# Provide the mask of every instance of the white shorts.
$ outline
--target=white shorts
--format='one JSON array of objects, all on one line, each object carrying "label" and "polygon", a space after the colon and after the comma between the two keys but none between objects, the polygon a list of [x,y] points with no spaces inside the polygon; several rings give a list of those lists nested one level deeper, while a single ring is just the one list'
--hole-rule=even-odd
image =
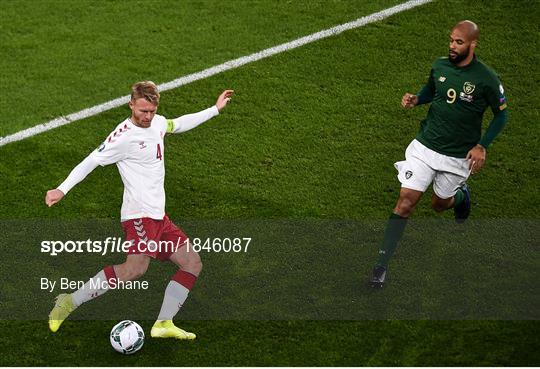
[{"label": "white shorts", "polygon": [[433,183],[433,189],[435,193],[439,198],[446,199],[454,196],[458,189],[468,178],[470,174],[469,163],[467,159],[447,156],[436,152],[428,148],[415,139],[414,139],[407,148],[405,154],[406,160],[397,162],[394,165],[398,172],[398,178],[404,188],[425,192],[431,183]]}]

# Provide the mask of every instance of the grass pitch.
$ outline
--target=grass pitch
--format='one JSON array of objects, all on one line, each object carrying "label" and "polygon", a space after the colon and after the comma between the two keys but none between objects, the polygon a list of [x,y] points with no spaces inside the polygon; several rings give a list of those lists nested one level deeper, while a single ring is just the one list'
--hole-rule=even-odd
[{"label": "grass pitch", "polygon": [[[538,3],[438,1],[363,27],[164,93],[159,113],[172,117],[209,107],[224,87],[237,90],[233,103],[220,116],[191,132],[167,138],[166,167],[167,212],[179,222],[264,220],[325,221],[345,220],[377,223],[367,241],[354,239],[346,250],[329,248],[327,257],[314,254],[305,261],[314,275],[336,272],[320,290],[350,289],[365,309],[399,307],[407,291],[430,291],[421,304],[428,309],[441,302],[440,296],[460,296],[460,286],[470,286],[475,274],[504,279],[507,290],[514,286],[529,290],[516,296],[533,309],[522,312],[512,302],[506,305],[513,320],[302,320],[280,316],[275,320],[189,320],[180,325],[199,334],[195,343],[147,340],[143,351],[132,357],[119,356],[109,347],[108,334],[115,321],[68,321],[56,335],[48,332],[44,314],[20,321],[3,314],[0,365],[112,365],[116,366],[309,365],[538,365],[538,257],[538,117]],[[6,135],[41,122],[126,94],[131,83],[146,78],[159,83],[395,5],[397,1],[277,3],[258,2],[229,2],[226,9],[211,2],[179,5],[175,2],[89,3],[5,2],[0,37],[6,55],[0,61],[0,84],[11,93],[0,100],[4,118],[0,135]],[[477,55],[500,74],[509,100],[511,121],[489,151],[485,170],[469,180],[473,193],[473,219],[508,226],[508,248],[472,236],[433,232],[431,242],[422,243],[409,231],[390,266],[394,284],[376,296],[365,292],[364,284],[370,272],[384,223],[397,197],[399,187],[392,164],[403,157],[405,147],[414,136],[426,108],[405,111],[398,106],[403,92],[418,90],[426,80],[432,60],[447,53],[448,29],[462,18],[477,21],[483,33]],[[43,204],[44,191],[55,186],[128,114],[127,106],[0,148],[0,167],[3,183],[2,220],[21,222],[24,228],[6,228],[0,246],[11,256],[1,262],[0,302],[4,308],[17,291],[38,307],[53,301],[33,298],[41,272],[74,270],[74,277],[86,279],[107,263],[120,261],[110,257],[99,262],[83,254],[71,267],[40,253],[28,224],[59,220],[118,219],[123,187],[115,167],[99,168],[55,207],[48,209]],[[203,255],[205,270],[185,309],[196,315],[195,307],[224,304],[215,295],[221,290],[209,282],[231,275],[279,275],[288,296],[309,277],[292,269],[306,253],[291,254],[292,262],[270,255],[245,264],[219,255]],[[481,292],[470,296],[470,311],[490,298],[513,302],[491,278],[488,283],[471,286]],[[414,218],[428,221],[435,217],[426,195]],[[108,294],[84,308],[119,303],[123,295]],[[164,280],[172,272],[168,265],[153,263],[150,271]],[[233,282],[222,291],[242,292],[241,285]],[[141,322],[148,334],[151,317]],[[317,302],[330,309],[333,300]],[[137,302],[136,293],[124,295]],[[451,213],[437,218],[451,220]],[[19,243],[9,237],[19,234]]]}]

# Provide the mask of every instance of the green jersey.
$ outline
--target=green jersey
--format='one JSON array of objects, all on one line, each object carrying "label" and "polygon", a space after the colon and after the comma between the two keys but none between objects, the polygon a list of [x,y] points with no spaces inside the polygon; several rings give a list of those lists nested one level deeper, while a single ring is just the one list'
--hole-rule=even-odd
[{"label": "green jersey", "polygon": [[506,108],[506,99],[504,95],[504,90],[495,72],[474,57],[471,63],[464,67],[455,66],[446,58],[440,58],[433,64],[428,82],[421,91],[419,98],[419,104],[432,101],[427,117],[422,122],[420,131],[416,137],[422,144],[435,151],[448,156],[465,158],[469,150],[479,143],[481,136],[483,114],[489,105],[495,115]]}]

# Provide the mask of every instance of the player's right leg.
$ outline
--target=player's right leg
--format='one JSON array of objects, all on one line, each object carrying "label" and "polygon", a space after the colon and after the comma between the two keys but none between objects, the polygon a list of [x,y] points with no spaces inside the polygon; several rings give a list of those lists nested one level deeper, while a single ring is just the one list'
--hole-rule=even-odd
[{"label": "player's right leg", "polygon": [[52,332],[56,332],[60,327],[64,320],[79,306],[83,303],[99,296],[107,292],[110,283],[117,278],[113,266],[106,266],[87,282],[85,284],[82,288],[70,294],[61,294],[57,296],[55,305],[49,315],[49,327]]},{"label": "player's right leg", "polygon": [[143,275],[146,271],[150,262],[151,257],[155,257],[156,253],[151,251],[147,244],[151,241],[159,240],[160,226],[161,222],[148,218],[133,219],[122,222],[122,227],[124,231],[126,241],[132,241],[131,247],[128,251],[128,255],[125,262],[121,264],[113,266],[107,266],[93,277],[81,288],[71,294],[62,294],[57,297],[56,303],[49,316],[49,327],[52,332],[56,332],[69,314],[79,306],[84,303],[100,296],[116,285],[118,281],[128,281],[136,279]]},{"label": "player's right leg", "polygon": [[383,287],[386,280],[388,265],[391,258],[403,234],[407,221],[426,190],[433,180],[436,172],[433,168],[428,165],[429,160],[430,150],[414,139],[406,150],[405,154],[406,160],[395,163],[395,167],[398,171],[398,178],[402,185],[399,198],[395,207],[387,223],[385,231],[384,238],[379,250],[379,257],[377,263],[372,272],[369,284],[373,287]]},{"label": "player's right leg", "polygon": [[402,236],[409,217],[422,197],[423,192],[406,188],[401,188],[400,196],[394,209],[387,223],[383,241],[379,250],[379,257],[376,266],[374,267],[370,281],[370,286],[382,288],[386,280],[386,276],[389,262]]},{"label": "player's right leg", "polygon": [[76,308],[73,303],[72,296],[71,294],[61,294],[56,297],[55,305],[51,311],[49,315],[49,327],[52,332],[56,332],[60,327],[63,322]]},{"label": "player's right leg", "polygon": [[126,261],[122,264],[106,267],[89,280],[83,287],[70,294],[61,294],[57,297],[56,302],[54,307],[49,315],[49,327],[52,332],[56,332],[60,327],[64,320],[78,307],[84,303],[100,296],[107,292],[111,287],[115,287],[118,281],[127,281],[136,279],[143,275],[147,269],[150,261],[150,257],[142,254],[131,254],[127,256]]}]

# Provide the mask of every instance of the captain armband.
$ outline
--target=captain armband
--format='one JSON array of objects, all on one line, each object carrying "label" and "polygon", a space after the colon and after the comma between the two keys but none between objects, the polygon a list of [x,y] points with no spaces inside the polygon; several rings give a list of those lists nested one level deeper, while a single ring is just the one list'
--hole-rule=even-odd
[{"label": "captain armband", "polygon": [[166,133],[173,133],[174,131],[174,121],[171,119],[167,119],[166,121],[167,125],[166,129]]}]

